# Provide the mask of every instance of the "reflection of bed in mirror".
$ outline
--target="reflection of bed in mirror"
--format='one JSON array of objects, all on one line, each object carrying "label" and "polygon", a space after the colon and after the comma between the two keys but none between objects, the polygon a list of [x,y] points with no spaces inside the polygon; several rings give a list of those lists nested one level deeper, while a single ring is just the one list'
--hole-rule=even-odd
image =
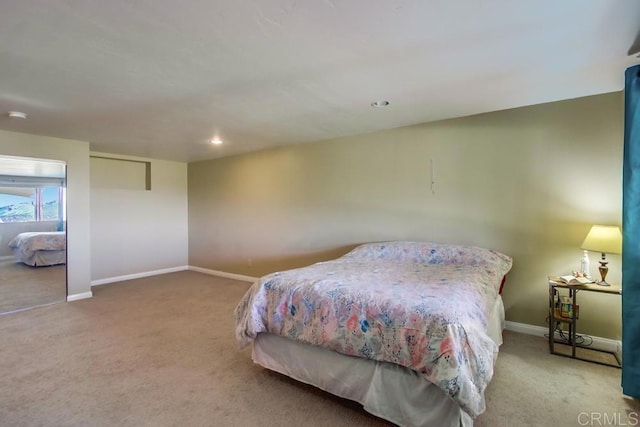
[{"label": "reflection of bed in mirror", "polygon": [[62,264],[66,264],[66,232],[62,231],[54,232],[28,232],[20,233],[10,241],[9,246],[13,251],[16,261],[35,267],[40,266],[48,266]]}]

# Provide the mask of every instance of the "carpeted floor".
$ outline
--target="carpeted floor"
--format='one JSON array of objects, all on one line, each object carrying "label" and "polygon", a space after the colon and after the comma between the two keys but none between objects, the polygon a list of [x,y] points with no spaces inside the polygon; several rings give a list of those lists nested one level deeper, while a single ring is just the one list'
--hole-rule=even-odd
[{"label": "carpeted floor", "polygon": [[[366,413],[357,405],[267,371],[253,364],[248,349],[238,350],[233,337],[233,309],[248,287],[248,283],[186,271],[95,287],[93,299],[52,305],[0,317],[0,426],[196,426],[385,426],[389,424]],[[623,398],[620,389],[620,370],[550,355],[545,339],[505,332],[494,378],[486,391],[488,410],[475,421],[477,426],[560,426],[581,425],[593,413],[619,417],[618,426],[630,418],[626,411],[640,411],[636,401]]]},{"label": "carpeted floor", "polygon": [[11,260],[0,262],[0,313],[2,313],[59,302],[66,301],[66,266],[62,265],[39,267],[33,267]]}]

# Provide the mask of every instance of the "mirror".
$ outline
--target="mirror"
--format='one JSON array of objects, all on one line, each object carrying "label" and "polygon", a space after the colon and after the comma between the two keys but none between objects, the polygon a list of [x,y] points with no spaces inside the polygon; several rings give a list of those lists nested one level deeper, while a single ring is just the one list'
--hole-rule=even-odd
[{"label": "mirror", "polygon": [[18,157],[0,156],[0,313],[9,313],[35,307],[66,301],[67,292],[66,255],[66,163],[61,161]]}]

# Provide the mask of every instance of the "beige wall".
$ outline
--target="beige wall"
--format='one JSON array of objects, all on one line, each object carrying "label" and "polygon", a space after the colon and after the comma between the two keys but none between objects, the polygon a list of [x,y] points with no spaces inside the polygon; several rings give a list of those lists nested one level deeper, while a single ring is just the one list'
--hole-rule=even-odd
[{"label": "beige wall", "polygon": [[[189,263],[194,266],[254,276],[336,257],[362,242],[403,239],[480,245],[501,251],[514,257],[514,265],[503,296],[508,320],[543,326],[547,315],[547,275],[565,273],[578,268],[581,255],[580,244],[593,223],[620,224],[623,129],[623,98],[620,92],[421,125],[189,164]],[[581,332],[620,340],[620,298],[610,296],[581,295]],[[611,256],[610,277],[616,283],[620,278],[620,256]],[[430,190],[430,159],[435,160],[435,195]],[[591,254],[592,272],[597,275],[597,254]]]},{"label": "beige wall", "polygon": [[89,211],[89,143],[6,131],[0,131],[0,155],[7,155],[66,161],[67,165],[67,217],[68,223],[67,236],[68,264],[67,268],[68,282],[68,294],[73,295],[85,293],[90,291],[90,241],[89,232],[90,228]]},{"label": "beige wall", "polygon": [[[151,162],[151,191],[114,188],[110,188],[106,174],[110,168],[99,168],[100,175],[94,175],[92,168],[91,191],[91,277],[93,281],[128,275],[184,266],[188,265],[187,184],[187,164],[183,163],[101,153],[91,152],[91,155]],[[122,168],[113,168],[114,173],[122,173]],[[115,183],[118,177],[114,177]]]}]

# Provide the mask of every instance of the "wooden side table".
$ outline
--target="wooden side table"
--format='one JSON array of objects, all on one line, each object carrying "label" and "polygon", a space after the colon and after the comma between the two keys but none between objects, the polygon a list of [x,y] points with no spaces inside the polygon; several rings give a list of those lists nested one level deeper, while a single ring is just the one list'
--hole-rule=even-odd
[{"label": "wooden side table", "polygon": [[[621,368],[621,360],[616,352],[607,351],[579,345],[576,342],[576,333],[577,317],[574,309],[574,314],[572,318],[562,317],[559,309],[556,305],[556,295],[559,295],[558,289],[567,289],[574,308],[577,304],[577,296],[580,291],[593,292],[616,295],[621,295],[622,291],[620,287],[614,286],[601,286],[596,284],[574,285],[569,285],[556,281],[553,276],[549,276],[548,280],[549,288],[549,349],[551,354],[562,356],[613,367]],[[580,347],[595,351],[611,354],[615,357],[617,364],[613,364],[581,357],[576,355],[576,348]],[[555,340],[555,328],[556,322],[561,322],[568,325],[568,341]],[[555,351],[554,347],[555,343],[560,344],[568,345],[572,346],[570,355]]]}]

